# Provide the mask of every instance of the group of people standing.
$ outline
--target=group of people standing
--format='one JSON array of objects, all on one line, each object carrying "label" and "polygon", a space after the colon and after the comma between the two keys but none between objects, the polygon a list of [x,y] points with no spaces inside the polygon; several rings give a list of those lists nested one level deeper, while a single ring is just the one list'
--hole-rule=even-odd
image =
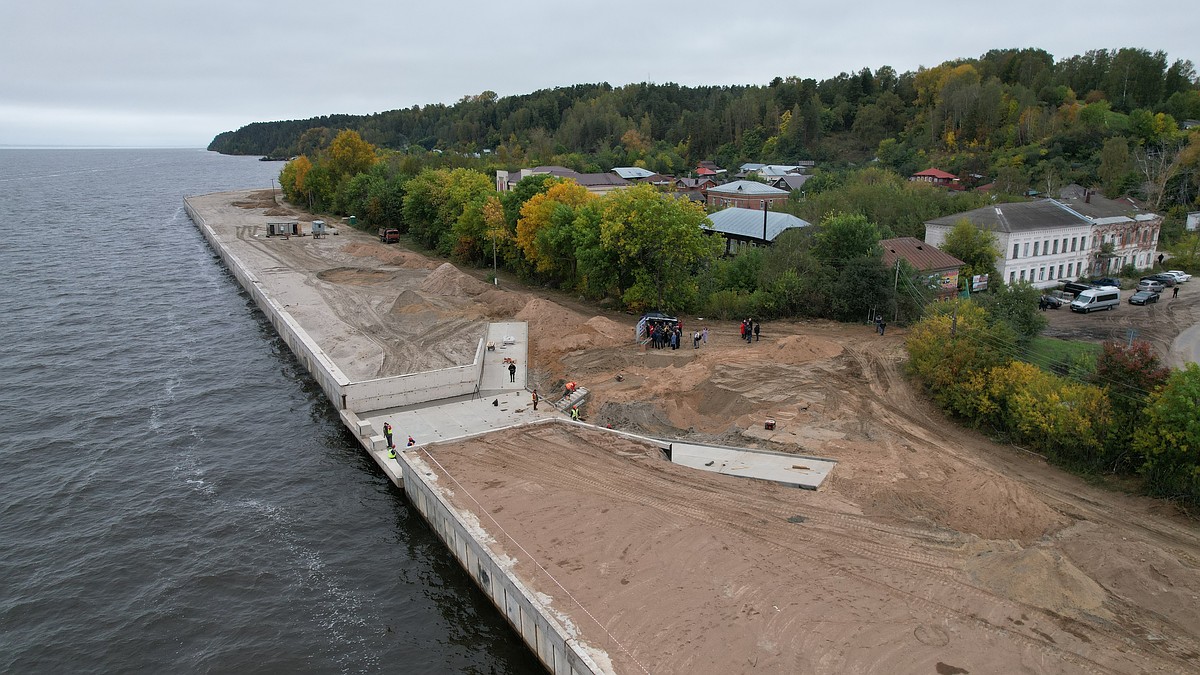
[{"label": "group of people standing", "polygon": [[[395,449],[395,445],[393,439],[393,429],[389,422],[385,422],[383,426],[383,431],[388,450],[388,458],[392,459],[396,458]],[[410,435],[407,439],[407,447],[413,447],[416,443],[415,439]]]},{"label": "group of people standing", "polygon": [[747,318],[742,321],[740,329],[740,337],[748,343],[759,339],[761,329],[760,324],[756,322],[751,318]]},{"label": "group of people standing", "polygon": [[682,322],[658,321],[649,321],[646,326],[647,336],[652,346],[657,349],[667,348],[678,349],[682,340]]}]

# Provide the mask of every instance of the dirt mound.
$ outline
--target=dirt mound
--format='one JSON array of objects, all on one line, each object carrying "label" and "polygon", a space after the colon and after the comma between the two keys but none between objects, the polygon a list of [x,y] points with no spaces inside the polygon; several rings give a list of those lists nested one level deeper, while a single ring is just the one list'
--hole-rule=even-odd
[{"label": "dirt mound", "polygon": [[777,361],[792,363],[801,363],[816,360],[830,359],[841,355],[844,349],[841,345],[834,341],[813,336],[794,335],[784,337],[777,340],[771,349],[772,357]]},{"label": "dirt mound", "polygon": [[232,206],[245,209],[260,209],[274,208],[277,206],[273,192],[269,189],[248,194],[245,199],[230,202]]},{"label": "dirt mound", "polygon": [[336,268],[322,271],[316,274],[317,278],[330,283],[350,285],[370,285],[388,282],[395,278],[394,274],[386,271],[357,268]]},{"label": "dirt mound", "polygon": [[586,324],[599,335],[612,341],[613,345],[632,340],[633,328],[602,316],[595,316],[587,321]]},{"label": "dirt mound", "polygon": [[990,550],[997,542],[986,542],[978,545],[985,548],[968,560],[966,569],[978,583],[998,594],[1016,601],[1049,610],[1058,614],[1081,619],[1088,615],[1112,618],[1102,606],[1108,596],[1103,588],[1082,572],[1067,558],[1059,552],[1037,548],[1018,550]]},{"label": "dirt mound", "polygon": [[475,300],[484,306],[483,313],[493,319],[510,319],[523,309],[528,302],[528,296],[524,294],[492,288],[478,295]]},{"label": "dirt mound", "polygon": [[423,292],[435,295],[462,297],[471,297],[479,295],[494,288],[462,272],[450,263],[443,263],[428,276],[418,289]]},{"label": "dirt mound", "polygon": [[412,289],[406,289],[397,298],[394,302],[390,311],[394,314],[411,314],[431,310],[428,300]]},{"label": "dirt mound", "polygon": [[571,310],[551,301],[540,298],[534,298],[528,302],[522,310],[515,315],[516,320],[528,322],[530,335],[550,335],[559,336],[575,330],[587,320],[579,313]]}]

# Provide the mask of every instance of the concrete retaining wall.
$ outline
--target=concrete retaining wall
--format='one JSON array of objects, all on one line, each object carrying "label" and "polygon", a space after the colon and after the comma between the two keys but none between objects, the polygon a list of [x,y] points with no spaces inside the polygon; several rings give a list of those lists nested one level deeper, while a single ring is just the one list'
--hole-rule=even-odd
[{"label": "concrete retaining wall", "polygon": [[268,295],[258,280],[240,260],[221,244],[216,233],[193,208],[185,197],[184,202],[185,210],[206,239],[213,250],[218,253],[228,268],[272,324],[285,343],[303,364],[333,404],[340,409],[345,407],[344,388],[351,382],[324,353],[291,316]]},{"label": "concrete retaining wall", "polygon": [[260,281],[237,257],[221,244],[219,236],[184,198],[185,210],[214,250],[267,317],[283,340],[315,379],[330,401],[340,410],[346,409],[359,412],[406,406],[429,401],[474,393],[478,388],[484,364],[485,344],[480,340],[474,361],[470,364],[437,370],[352,383],[308,335],[283,307],[276,303],[262,287]]},{"label": "concrete retaining wall", "polygon": [[358,412],[408,406],[434,400],[472,394],[477,390],[484,363],[485,342],[481,339],[473,362],[467,365],[351,383],[344,387],[345,407]]},{"label": "concrete retaining wall", "polygon": [[535,653],[548,670],[556,675],[599,675],[608,671],[601,668],[559,624],[550,620],[551,612],[537,601],[532,592],[519,582],[488,549],[483,546],[455,509],[445,502],[431,485],[418,467],[413,467],[412,452],[401,452],[400,459],[406,478],[404,488],[409,499],[475,582]]}]

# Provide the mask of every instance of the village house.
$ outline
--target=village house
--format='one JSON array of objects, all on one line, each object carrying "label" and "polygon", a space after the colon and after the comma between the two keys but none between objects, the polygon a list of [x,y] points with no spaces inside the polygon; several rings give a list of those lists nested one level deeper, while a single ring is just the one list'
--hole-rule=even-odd
[{"label": "village house", "polygon": [[730,207],[708,215],[711,225],[703,225],[705,231],[721,235],[725,240],[725,255],[731,255],[748,246],[762,246],[771,243],[783,232],[789,229],[808,227],[811,223],[786,213],[736,207]]},{"label": "village house", "polygon": [[949,188],[953,188],[957,186],[959,182],[958,177],[953,174],[934,168],[930,168],[911,175],[908,181],[919,182],[924,182]]},{"label": "village house", "polygon": [[692,201],[707,202],[707,190],[716,185],[715,181],[708,177],[697,178],[681,177],[674,180],[674,189],[678,196],[682,196],[687,198]]},{"label": "village house", "polygon": [[754,181],[738,180],[726,184],[709,187],[707,191],[707,204],[711,207],[719,208],[728,207],[737,207],[753,209],[763,209],[778,203],[786,202],[790,194],[789,190],[784,190]]},{"label": "village house", "polygon": [[964,266],[964,262],[932,245],[912,237],[902,237],[881,240],[880,245],[883,250],[883,263],[889,269],[896,265],[898,260],[904,260],[916,270],[927,278],[931,287],[936,289],[936,297],[940,300],[953,298],[958,292],[960,270]]},{"label": "village house", "polygon": [[540,166],[530,169],[521,169],[517,171],[511,171],[497,170],[496,175],[496,189],[500,192],[505,192],[510,190],[523,179],[532,175],[547,174],[570,179],[582,186],[594,194],[604,194],[632,184],[614,173],[580,173],[565,167],[557,166]]}]

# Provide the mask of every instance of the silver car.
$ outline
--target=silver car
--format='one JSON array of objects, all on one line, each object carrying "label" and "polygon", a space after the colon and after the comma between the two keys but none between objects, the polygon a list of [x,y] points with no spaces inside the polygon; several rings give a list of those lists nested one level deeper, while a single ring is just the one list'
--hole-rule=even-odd
[{"label": "silver car", "polygon": [[1156,293],[1160,293],[1165,289],[1165,285],[1161,282],[1149,279],[1144,279],[1139,281],[1136,287],[1138,291],[1148,291]]},{"label": "silver car", "polygon": [[1173,276],[1180,282],[1185,282],[1190,280],[1191,275],[1183,271],[1177,270],[1172,270],[1164,273]]}]

